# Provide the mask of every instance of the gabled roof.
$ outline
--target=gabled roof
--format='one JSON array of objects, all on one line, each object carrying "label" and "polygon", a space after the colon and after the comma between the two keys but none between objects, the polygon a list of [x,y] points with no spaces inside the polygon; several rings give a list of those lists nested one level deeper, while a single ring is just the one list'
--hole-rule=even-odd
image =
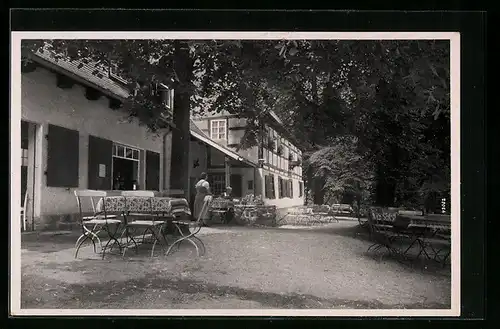
[{"label": "gabled roof", "polygon": [[119,98],[125,99],[130,96],[130,91],[124,86],[109,77],[108,72],[95,67],[95,65],[79,60],[57,59],[53,58],[47,50],[43,50],[41,51],[37,51],[33,57],[33,60],[42,64],[45,64],[54,68],[54,66],[61,68],[95,85]]},{"label": "gabled roof", "polygon": [[[44,49],[36,52],[31,57],[34,61],[48,68],[52,69],[70,77],[75,80],[84,85],[89,85],[92,87],[97,87],[101,92],[109,97],[113,97],[123,101],[131,96],[131,92],[123,83],[116,80],[123,80],[121,79],[113,79],[108,72],[100,68],[96,67],[95,62],[80,60],[57,59],[50,55],[49,51]],[[170,119],[166,116],[161,115],[161,120],[168,126],[174,126]]]},{"label": "gabled roof", "polygon": [[202,136],[209,138],[195,123],[193,120],[190,120],[190,131],[193,132],[194,132]]},{"label": "gabled roof", "polygon": [[[64,59],[54,59],[47,50],[36,52],[33,60],[47,67],[57,70],[64,70],[64,73],[70,75],[81,83],[94,85],[98,87],[103,91],[107,92],[108,96],[113,96],[122,99],[128,98],[131,94],[129,90],[121,84],[109,77],[108,72],[97,68],[92,64],[77,60],[72,61]],[[209,137],[191,120],[190,123],[190,132],[193,137],[216,149],[232,159],[246,164],[253,167],[257,167],[256,163],[244,158],[237,153],[226,147],[217,143]]]},{"label": "gabled roof", "polygon": [[257,164],[250,160],[243,157],[237,153],[226,147],[214,141],[209,137],[191,120],[190,123],[190,130],[191,136],[204,143],[216,149],[227,156],[234,160],[241,162],[252,167],[257,167]]}]

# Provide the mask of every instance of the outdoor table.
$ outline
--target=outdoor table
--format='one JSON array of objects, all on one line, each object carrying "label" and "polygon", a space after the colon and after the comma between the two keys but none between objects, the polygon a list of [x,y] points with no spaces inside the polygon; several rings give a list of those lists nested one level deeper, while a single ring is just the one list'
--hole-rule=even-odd
[{"label": "outdoor table", "polygon": [[[119,213],[123,216],[125,229],[121,234],[121,238],[125,234],[126,240],[124,254],[131,240],[137,248],[137,244],[133,237],[129,234],[128,227],[128,220],[127,218],[129,214],[152,215],[158,216],[168,221],[172,221],[174,217],[183,214],[191,215],[191,214],[187,200],[181,198],[163,197],[148,197],[116,196],[111,196],[100,199],[96,206],[96,213]],[[115,235],[110,239],[115,241],[112,243],[117,243],[121,246]]]},{"label": "outdoor table", "polygon": [[438,216],[434,215],[416,215],[398,214],[394,222],[394,226],[398,228],[421,227],[430,229],[434,231],[443,230],[449,230],[451,227],[451,217],[448,215],[442,215]]},{"label": "outdoor table", "polygon": [[[395,231],[402,231],[412,233],[413,240],[403,254],[405,255],[415,243],[418,243],[420,250],[417,259],[423,252],[428,259],[432,259],[427,252],[426,247],[430,246],[433,250],[435,254],[437,254],[432,246],[427,242],[434,238],[435,238],[438,233],[443,232],[450,232],[451,226],[451,217],[448,215],[419,215],[399,214],[396,218],[393,224]],[[446,259],[448,255],[444,258]]]},{"label": "outdoor table", "polygon": [[228,221],[226,217],[228,212],[234,209],[235,204],[233,200],[224,198],[214,198],[211,203],[210,206],[209,211],[213,214],[217,214],[222,217],[223,215],[225,219],[220,219],[224,222]]}]

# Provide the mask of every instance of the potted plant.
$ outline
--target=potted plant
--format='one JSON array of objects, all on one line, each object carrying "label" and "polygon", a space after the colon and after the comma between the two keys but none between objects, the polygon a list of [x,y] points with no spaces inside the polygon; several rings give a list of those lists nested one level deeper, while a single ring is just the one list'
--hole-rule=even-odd
[{"label": "potted plant", "polygon": [[301,159],[299,158],[296,160],[294,160],[289,163],[289,168],[292,169],[296,167],[298,167],[302,165]]},{"label": "potted plant", "polygon": [[278,145],[277,148],[277,154],[279,155],[283,155],[283,153],[284,149],[282,145]]},{"label": "potted plant", "polygon": [[267,143],[267,145],[268,149],[273,150],[275,149],[276,145],[275,140],[270,137],[269,136]]}]

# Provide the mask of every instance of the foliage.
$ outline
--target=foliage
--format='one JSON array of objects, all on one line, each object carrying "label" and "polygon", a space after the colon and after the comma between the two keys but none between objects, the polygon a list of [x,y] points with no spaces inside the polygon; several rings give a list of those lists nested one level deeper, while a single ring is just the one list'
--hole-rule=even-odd
[{"label": "foliage", "polygon": [[[160,82],[174,89],[176,94],[190,100],[189,109],[174,107],[175,111],[190,111],[195,114],[210,112],[228,112],[247,119],[248,126],[241,144],[245,147],[257,145],[260,125],[270,110],[274,111],[299,140],[305,154],[304,172],[312,174],[306,180],[308,187],[315,186],[314,192],[325,191],[336,195],[344,191],[374,188],[374,194],[381,196],[384,190],[392,190],[383,198],[377,198],[380,203],[404,202],[410,200],[418,201],[427,194],[449,190],[450,180],[450,54],[449,41],[439,40],[192,40],[24,40],[23,51],[37,51],[45,45],[54,57],[87,58],[103,68],[115,63],[120,73],[135,93],[125,105],[131,115],[138,117],[152,129],[158,129],[164,115],[157,93],[153,92]],[[316,173],[309,168],[319,168]]]},{"label": "foliage", "polygon": [[[450,117],[450,101],[449,42],[436,40],[392,40],[388,41],[341,41],[328,43],[317,41],[305,41],[292,45],[283,45],[295,50],[293,56],[288,55],[286,59],[299,77],[287,76],[284,80],[297,86],[286,104],[282,104],[285,120],[290,126],[302,131],[303,140],[312,154],[326,155],[334,150],[324,147],[336,145],[338,136],[355,136],[358,140],[355,151],[366,162],[375,164],[375,180],[379,183],[374,192],[379,195],[385,189],[394,190],[381,203],[389,204],[406,200],[419,198],[428,193],[449,189],[450,147],[449,133]],[[334,194],[343,189],[344,181],[332,182],[331,177],[338,178],[337,173],[330,176],[323,171],[314,175],[314,184]]]},{"label": "foliage", "polygon": [[263,205],[264,203],[262,199],[262,196],[256,196],[253,194],[247,194],[240,200],[240,204],[243,205]]},{"label": "foliage", "polygon": [[320,149],[311,154],[307,162],[307,166],[313,167],[313,178],[323,178],[325,182],[323,189],[328,190],[332,198],[338,199],[345,193],[352,193],[360,198],[363,197],[362,192],[370,189],[370,185],[373,181],[373,165],[366,161],[366,158],[355,151],[357,150],[358,138],[351,136],[340,136],[335,139],[331,145]]},{"label": "foliage", "polygon": [[[98,69],[107,70],[111,65],[115,65],[120,76],[127,81],[129,89],[135,92],[124,105],[132,117],[138,117],[154,131],[165,114],[158,93],[154,92],[161,82],[174,89],[176,94],[186,94],[191,102],[190,109],[195,113],[207,111],[227,111],[249,118],[252,127],[255,126],[255,119],[259,118],[260,107],[256,106],[266,98],[264,91],[260,86],[266,83],[262,78],[263,70],[261,52],[267,41],[258,42],[248,41],[244,42],[227,40],[223,41],[212,40],[200,41],[176,40],[94,40],[73,39],[69,40],[24,40],[21,46],[25,55],[31,52],[48,51],[54,59],[84,60],[90,62]],[[254,73],[260,70],[258,78]]]}]

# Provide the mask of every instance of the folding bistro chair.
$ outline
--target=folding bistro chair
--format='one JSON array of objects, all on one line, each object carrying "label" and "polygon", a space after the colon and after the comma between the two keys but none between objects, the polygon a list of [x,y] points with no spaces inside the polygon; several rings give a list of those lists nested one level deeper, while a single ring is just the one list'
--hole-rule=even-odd
[{"label": "folding bistro chair", "polygon": [[449,258],[451,251],[451,234],[449,227],[443,225],[443,226],[433,223],[427,226],[428,231],[431,231],[428,234],[418,237],[420,247],[420,251],[417,258],[423,253],[427,259],[437,261],[435,262],[442,263],[443,267],[446,266],[447,261]]},{"label": "folding bistro chair", "polygon": [[[212,196],[208,195],[204,197],[204,203],[199,215],[196,221],[175,219],[174,218],[173,223],[181,236],[181,237],[172,244],[167,250],[166,255],[168,256],[175,245],[179,250],[180,244],[184,241],[189,241],[196,249],[198,257],[205,254],[206,250],[205,246],[203,242],[200,238],[196,236],[199,232],[203,226],[203,219],[205,214],[209,211],[210,205],[212,201]],[[183,226],[188,226],[193,229],[189,234],[185,234],[182,229]]]},{"label": "folding bistro chair", "polygon": [[445,267],[447,263],[448,260],[450,260],[451,248],[451,230],[446,229],[448,230],[444,230],[436,235],[436,238],[440,239],[440,243],[438,247],[434,249],[435,251],[434,259],[438,262],[442,262],[442,266]]},{"label": "folding bistro chair", "polygon": [[[96,250],[95,239],[99,243],[101,250],[103,260],[104,258],[105,252],[110,242],[113,241],[111,248],[117,243],[121,253],[121,246],[115,235],[122,220],[117,219],[117,214],[107,214],[105,200],[107,194],[105,191],[89,190],[75,190],[74,192],[77,202],[79,210],[79,222],[82,228],[82,232],[75,245],[75,257],[76,259],[80,248],[86,240],[90,239],[93,244],[94,253]],[[103,248],[101,240],[98,236],[100,232],[107,232],[109,239],[105,246]],[[115,231],[111,233],[110,225],[116,225]],[[98,202],[102,204],[102,210],[97,211]]]},{"label": "folding bistro chair", "polygon": [[[136,228],[144,228],[143,236],[140,244],[145,244],[147,233],[150,233],[153,240],[153,243],[151,251],[151,257],[153,257],[156,244],[159,242],[163,242],[168,246],[168,242],[163,234],[163,228],[167,221],[153,212],[153,199],[155,195],[154,191],[135,190],[131,191],[123,191],[122,195],[125,199],[127,206],[131,211],[126,214],[127,218],[124,233],[130,228],[132,228],[134,232]],[[128,248],[125,246],[123,253],[124,257]],[[132,216],[133,220],[129,221]]]},{"label": "folding bistro chair", "polygon": [[[373,251],[376,251],[384,247],[390,254],[398,255],[399,251],[395,246],[396,240],[402,236],[399,233],[395,232],[393,224],[396,216],[396,212],[385,212],[384,209],[372,207],[369,211],[368,216],[368,224],[370,231],[370,235],[374,243],[368,248],[367,253],[374,247]],[[384,255],[382,253],[380,260]]]}]

